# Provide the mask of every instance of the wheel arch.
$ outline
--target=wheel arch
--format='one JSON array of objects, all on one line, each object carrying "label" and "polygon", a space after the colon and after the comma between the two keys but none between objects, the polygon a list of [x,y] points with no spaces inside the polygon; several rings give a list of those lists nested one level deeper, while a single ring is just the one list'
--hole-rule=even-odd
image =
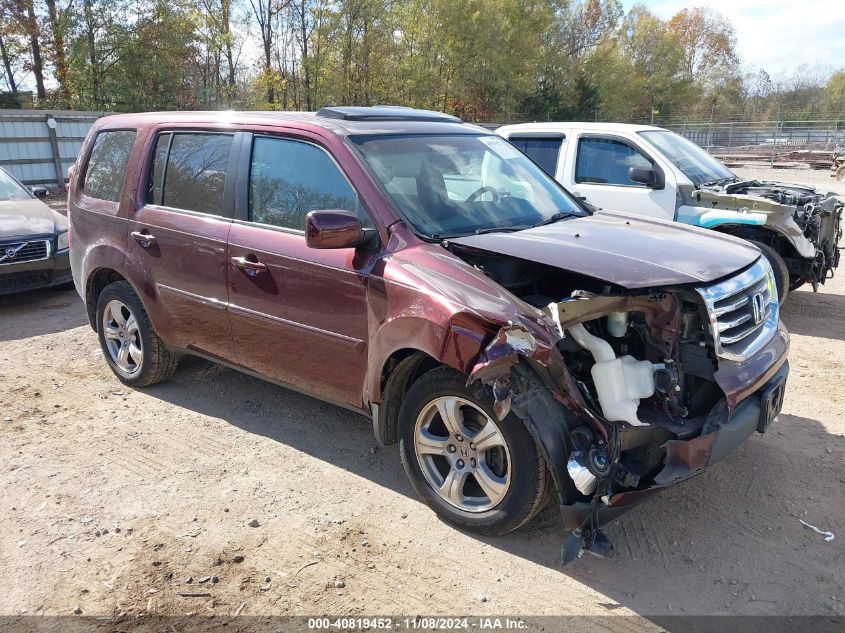
[{"label": "wheel arch", "polygon": [[381,395],[380,402],[373,417],[374,431],[377,442],[382,445],[389,445],[398,442],[398,430],[399,411],[405,395],[416,380],[429,371],[445,365],[442,362],[425,352],[415,348],[403,348],[396,351],[387,358],[381,370]]},{"label": "wheel arch", "polygon": [[376,334],[376,343],[371,350],[370,372],[367,383],[367,398],[373,405],[373,416],[374,432],[378,442],[387,445],[397,442],[397,425],[399,408],[404,395],[416,379],[428,371],[440,366],[448,366],[468,376],[476,361],[494,334],[487,326],[467,313],[455,313],[444,323],[414,316],[406,316],[389,321]]},{"label": "wheel arch", "polygon": [[87,315],[90,325],[95,332],[97,331],[97,320],[96,309],[99,296],[105,287],[114,282],[123,281],[132,285],[127,278],[113,268],[107,267],[103,267],[92,270],[86,279],[85,288],[85,302]]},{"label": "wheel arch", "polygon": [[711,230],[743,239],[747,240],[760,242],[768,245],[774,249],[781,257],[788,258],[802,258],[795,246],[788,236],[769,225],[761,226],[751,225],[726,224],[713,227]]}]

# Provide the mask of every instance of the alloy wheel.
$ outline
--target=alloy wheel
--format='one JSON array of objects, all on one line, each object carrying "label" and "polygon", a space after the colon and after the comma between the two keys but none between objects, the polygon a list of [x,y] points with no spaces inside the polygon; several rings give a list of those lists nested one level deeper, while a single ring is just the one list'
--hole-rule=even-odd
[{"label": "alloy wheel", "polygon": [[473,402],[457,396],[447,396],[434,399],[420,412],[416,422],[414,437],[414,450],[425,479],[432,488],[444,501],[461,510],[476,513],[491,510],[501,503],[509,489],[511,478],[511,462],[505,438],[495,421]]},{"label": "alloy wheel", "polygon": [[114,299],[106,304],[102,318],[104,339],[110,356],[116,367],[127,376],[131,376],[140,370],[143,360],[143,349],[138,322],[131,310],[121,301]]}]

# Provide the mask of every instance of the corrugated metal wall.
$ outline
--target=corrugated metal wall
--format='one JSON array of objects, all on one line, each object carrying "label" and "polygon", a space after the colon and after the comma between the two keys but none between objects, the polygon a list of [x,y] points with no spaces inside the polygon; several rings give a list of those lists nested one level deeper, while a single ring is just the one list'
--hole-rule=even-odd
[{"label": "corrugated metal wall", "polygon": [[[74,162],[88,131],[92,125],[104,113],[43,110],[0,110],[0,165],[26,184],[43,184],[54,186],[63,184],[69,167]],[[48,125],[49,119],[55,120],[55,129]]]}]

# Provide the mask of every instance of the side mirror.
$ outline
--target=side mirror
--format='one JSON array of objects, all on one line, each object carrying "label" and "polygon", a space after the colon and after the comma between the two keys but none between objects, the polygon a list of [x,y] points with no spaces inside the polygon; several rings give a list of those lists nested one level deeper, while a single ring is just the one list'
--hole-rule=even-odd
[{"label": "side mirror", "polygon": [[655,188],[657,185],[657,176],[654,170],[650,168],[638,167],[631,167],[628,172],[628,179],[633,182],[645,185],[650,188]]},{"label": "side mirror", "polygon": [[307,213],[305,221],[305,227],[306,243],[310,248],[323,249],[355,248],[367,245],[370,241],[373,230],[364,229],[358,217],[352,212],[341,210],[317,210]]},{"label": "side mirror", "polygon": [[34,195],[38,198],[43,198],[47,197],[48,191],[46,187],[40,186],[34,186],[30,188],[30,189]]}]

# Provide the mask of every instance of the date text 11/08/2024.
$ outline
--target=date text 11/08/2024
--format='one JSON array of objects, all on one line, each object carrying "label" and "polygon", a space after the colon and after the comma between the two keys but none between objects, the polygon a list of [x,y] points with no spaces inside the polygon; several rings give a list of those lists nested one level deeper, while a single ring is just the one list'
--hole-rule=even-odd
[{"label": "date text 11/08/2024", "polygon": [[528,623],[520,618],[500,617],[481,617],[477,618],[455,617],[412,617],[400,618],[378,617],[369,618],[363,617],[352,617],[348,618],[309,618],[307,624],[309,629],[318,630],[351,630],[374,629],[389,630],[393,629],[426,630],[466,630],[470,629],[485,630],[521,630],[527,628]]}]

